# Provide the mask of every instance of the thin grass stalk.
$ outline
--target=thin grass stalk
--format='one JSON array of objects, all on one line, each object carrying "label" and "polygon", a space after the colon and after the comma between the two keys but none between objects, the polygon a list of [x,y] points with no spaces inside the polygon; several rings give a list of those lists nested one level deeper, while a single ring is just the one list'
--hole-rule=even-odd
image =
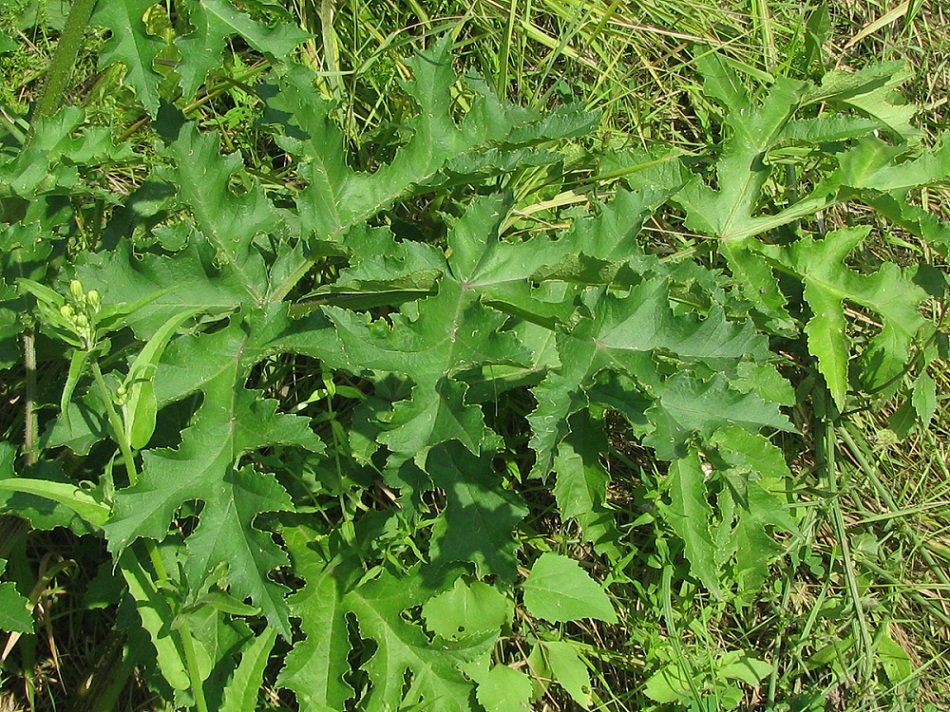
[{"label": "thin grass stalk", "polygon": [[863,685],[871,679],[872,670],[870,664],[873,652],[873,643],[866,619],[850,549],[847,528],[841,508],[836,458],[837,442],[835,422],[828,417],[820,433],[821,443],[820,451],[829,490],[833,495],[830,505],[834,527],[841,552],[841,560],[848,592],[851,599],[854,612],[851,628],[855,631],[858,654],[857,668]]},{"label": "thin grass stalk", "polygon": [[[883,484],[857,444],[849,431],[853,426],[849,423],[839,430],[839,435],[858,464],[862,472],[872,484],[876,492],[892,512],[896,512],[900,509],[887,489]],[[950,586],[950,578],[939,563],[935,560],[925,544],[918,535],[902,518],[898,518],[898,525],[902,534],[908,537],[927,565],[930,571],[945,585]]]}]

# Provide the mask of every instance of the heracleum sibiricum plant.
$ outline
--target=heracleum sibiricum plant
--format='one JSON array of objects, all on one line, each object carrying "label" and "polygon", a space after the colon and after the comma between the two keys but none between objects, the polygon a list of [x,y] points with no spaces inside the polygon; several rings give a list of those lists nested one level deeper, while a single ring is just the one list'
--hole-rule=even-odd
[{"label": "heracleum sibiricum plant", "polygon": [[[938,327],[920,315],[925,298],[943,293],[943,277],[888,265],[860,274],[845,263],[870,232],[870,223],[822,233],[815,214],[857,201],[946,254],[950,229],[908,199],[914,189],[948,179],[947,147],[925,148],[909,122],[914,112],[891,95],[903,76],[897,65],[828,74],[819,85],[782,79],[757,98],[714,53],[698,62],[706,100],[721,108],[724,142],[701,159],[669,156],[670,146],[604,157],[627,183],[561,228],[522,235],[514,197],[519,171],[533,166],[559,171],[563,142],[592,132],[598,116],[570,107],[539,114],[502,101],[479,77],[456,76],[448,34],[406,61],[406,112],[393,158],[370,173],[353,170],[335,112],[293,50],[307,35],[287,25],[266,26],[223,0],[183,3],[193,29],[167,42],[147,31],[142,19],[152,3],[99,3],[91,21],[113,30],[100,63],[119,62],[158,135],[148,160],[68,108],[33,121],[23,143],[1,153],[0,368],[43,353],[41,386],[27,403],[40,417],[36,436],[0,443],[0,507],[42,529],[64,526],[104,540],[128,638],[149,641],[128,654],[168,703],[204,710],[253,710],[263,681],[305,710],[526,710],[554,684],[584,710],[603,704],[607,691],[592,685],[589,652],[572,636],[572,624],[589,619],[620,626],[627,614],[569,552],[525,547],[526,481],[549,488],[559,518],[575,521],[591,555],[620,560],[629,544],[602,457],[605,413],[619,414],[633,438],[667,464],[658,521],[682,543],[691,576],[716,598],[741,605],[753,596],[798,530],[792,474],[772,435],[798,430],[788,416],[797,395],[780,373],[777,340],[803,344],[815,363],[829,418],[910,382],[914,408],[926,420],[935,398],[927,366],[941,354]],[[176,107],[193,99],[234,35],[267,59],[272,68],[255,93],[263,108],[258,120],[293,169],[264,181]],[[677,211],[686,227],[714,243],[725,269],[660,258],[642,248],[641,227],[659,211]],[[440,218],[444,233],[398,235],[388,219],[395,207],[432,195],[453,196]],[[648,680],[644,693],[659,704],[721,694],[663,668]],[[12,582],[0,585],[1,628],[27,633],[33,622]],[[150,168],[129,196],[113,192],[98,180],[103,171],[134,162]],[[776,664],[736,651],[726,678],[753,687]],[[858,345],[847,336],[851,304],[880,319],[880,333]],[[92,201],[108,219],[79,249],[74,229]],[[504,465],[518,427],[528,432],[523,468]],[[174,55],[174,76],[157,74],[155,58]],[[512,397],[527,405],[525,417],[498,406]]]}]

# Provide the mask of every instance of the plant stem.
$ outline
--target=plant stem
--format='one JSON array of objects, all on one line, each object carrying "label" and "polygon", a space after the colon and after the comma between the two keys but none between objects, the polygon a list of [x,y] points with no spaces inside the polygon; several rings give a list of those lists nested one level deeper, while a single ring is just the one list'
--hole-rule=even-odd
[{"label": "plant stem", "polygon": [[135,485],[138,479],[135,467],[133,454],[121,420],[118,415],[113,405],[111,393],[103,378],[99,365],[94,355],[90,360],[93,373],[101,399],[106,409],[110,425],[114,433],[115,439],[119,446],[122,453],[130,485]]},{"label": "plant stem", "polygon": [[198,666],[196,654],[192,638],[186,625],[182,625],[179,629],[180,638],[183,645],[188,673],[191,680],[192,689],[195,699],[195,705],[199,712],[208,712],[207,703],[204,696],[202,680]]},{"label": "plant stem", "polygon": [[35,110],[39,116],[52,116],[61,105],[64,92],[81,45],[84,32],[97,0],[74,0],[73,4],[47,73],[47,83]]},{"label": "plant stem", "polygon": [[25,378],[25,392],[24,417],[25,421],[24,436],[24,451],[27,465],[35,464],[36,460],[35,443],[38,426],[35,408],[36,380],[36,368],[35,337],[31,330],[24,332],[23,339]]}]

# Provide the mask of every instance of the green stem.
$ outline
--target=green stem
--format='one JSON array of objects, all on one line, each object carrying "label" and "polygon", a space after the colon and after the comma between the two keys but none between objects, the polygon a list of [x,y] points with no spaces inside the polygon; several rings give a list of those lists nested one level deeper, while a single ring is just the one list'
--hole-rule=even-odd
[{"label": "green stem", "polygon": [[111,392],[106,384],[95,356],[90,359],[92,370],[101,399],[106,409],[110,425],[114,433],[115,439],[119,446],[122,453],[130,485],[136,485],[138,477],[134,462],[134,457],[121,420],[113,405]]},{"label": "green stem", "polygon": [[82,42],[84,32],[97,0],[75,0],[56,48],[47,73],[47,82],[36,109],[39,116],[52,116],[61,105],[68,81]]},{"label": "green stem", "polygon": [[192,691],[195,698],[195,704],[198,712],[208,712],[207,703],[204,696],[201,674],[198,667],[197,658],[192,638],[188,630],[186,625],[182,625],[178,630],[183,645],[188,673],[191,680]]},{"label": "green stem", "polygon": [[23,334],[25,381],[25,399],[24,408],[25,412],[24,447],[26,462],[29,465],[35,464],[37,458],[36,447],[36,437],[38,429],[37,417],[35,407],[36,381],[37,377],[36,368],[35,338],[31,329]]},{"label": "green stem", "polygon": [[870,662],[873,658],[873,645],[865,614],[864,608],[851,554],[847,530],[840,504],[839,484],[837,478],[836,450],[837,436],[835,425],[831,418],[826,417],[823,431],[819,431],[823,440],[820,450],[827,477],[829,491],[835,494],[831,504],[832,516],[842,555],[842,565],[847,588],[852,601],[854,612],[853,629],[855,629],[859,655],[857,664],[863,683],[867,683],[871,676]]}]

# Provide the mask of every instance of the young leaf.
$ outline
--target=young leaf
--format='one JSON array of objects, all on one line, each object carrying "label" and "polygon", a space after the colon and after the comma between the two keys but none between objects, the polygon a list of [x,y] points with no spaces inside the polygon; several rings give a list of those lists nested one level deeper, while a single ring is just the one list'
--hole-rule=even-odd
[{"label": "young leaf", "polygon": [[224,700],[221,708],[222,712],[243,712],[256,708],[264,671],[266,666],[277,635],[277,630],[273,628],[266,628],[242,653],[241,660],[225,690]]},{"label": "young leaf", "polygon": [[601,586],[597,583],[573,560],[558,554],[548,552],[542,555],[535,563],[527,579],[522,585],[525,605],[532,614],[553,623],[560,623],[591,618],[611,623],[617,623],[617,617],[611,602]]}]

